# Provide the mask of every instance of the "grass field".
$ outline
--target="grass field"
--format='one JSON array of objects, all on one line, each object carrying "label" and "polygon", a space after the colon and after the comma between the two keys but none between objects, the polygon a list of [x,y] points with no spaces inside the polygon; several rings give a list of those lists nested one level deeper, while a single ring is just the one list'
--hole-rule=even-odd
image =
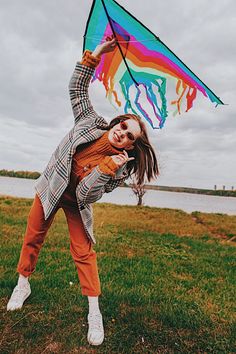
[{"label": "grass field", "polygon": [[235,306],[236,216],[196,213],[188,214],[179,210],[99,204],[94,206],[96,245],[103,293],[100,300],[105,326],[105,342],[99,347],[91,347],[86,340],[87,328],[86,318],[87,312],[87,299],[81,296],[77,275],[69,250],[69,241],[67,227],[63,211],[59,211],[51,228],[40,256],[36,271],[31,279],[32,294],[21,311],[6,313],[6,304],[17,279],[16,268],[29,210],[32,200],[6,197],[0,197],[1,246],[0,251],[1,310],[0,353],[167,353],[236,353],[236,315]]}]

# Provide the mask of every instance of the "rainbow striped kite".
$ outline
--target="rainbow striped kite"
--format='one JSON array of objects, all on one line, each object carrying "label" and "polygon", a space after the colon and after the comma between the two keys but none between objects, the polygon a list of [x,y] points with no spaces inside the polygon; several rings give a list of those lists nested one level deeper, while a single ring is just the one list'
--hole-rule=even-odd
[{"label": "rainbow striped kite", "polygon": [[[169,48],[144,25],[128,12],[114,0],[94,0],[91,9],[87,23],[84,38],[84,48],[93,51],[98,44],[104,42],[106,38],[112,35],[117,39],[117,46],[114,51],[103,56],[101,62],[95,72],[93,80],[98,79],[103,83],[106,90],[106,94],[110,101],[114,101],[119,106],[123,105],[118,93],[122,92],[124,101],[123,106],[125,113],[133,113],[142,116],[150,123],[153,128],[162,128],[165,122],[170,104],[174,106],[174,114],[181,112],[181,108],[187,112],[192,106],[198,91],[217,105],[223,103]],[[167,101],[167,82],[174,82],[175,91],[173,100]],[[119,86],[120,90],[116,90]]]}]

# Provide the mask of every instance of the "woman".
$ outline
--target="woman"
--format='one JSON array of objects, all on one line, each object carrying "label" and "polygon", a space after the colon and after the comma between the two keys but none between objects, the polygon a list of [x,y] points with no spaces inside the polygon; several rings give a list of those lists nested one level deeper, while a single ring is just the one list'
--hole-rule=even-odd
[{"label": "woman", "polygon": [[144,124],[138,116],[128,114],[117,117],[108,125],[106,121],[95,113],[89,99],[88,92],[88,87],[95,68],[99,63],[101,55],[114,50],[116,43],[114,39],[108,39],[105,43],[98,45],[93,53],[85,51],[82,62],[77,64],[70,82],[69,90],[75,122],[74,126],[61,142],[53,154],[45,170],[37,182],[36,187],[36,195],[28,219],[26,232],[17,269],[19,276],[18,282],[7,305],[7,310],[13,310],[20,309],[31,292],[29,281],[29,276],[34,272],[40,250],[42,246],[47,232],[58,209],[63,208],[67,219],[70,236],[70,250],[78,271],[82,294],[88,297],[89,308],[88,321],[88,342],[93,345],[102,344],[104,337],[103,321],[98,302],[98,297],[101,293],[95,252],[92,247],[96,242],[93,235],[92,222],[92,210],[90,204],[101,198],[104,192],[110,192],[119,185],[132,174],[136,175],[137,182],[141,184],[146,176],[148,180],[158,175],[158,166],[154,151],[149,142]]}]

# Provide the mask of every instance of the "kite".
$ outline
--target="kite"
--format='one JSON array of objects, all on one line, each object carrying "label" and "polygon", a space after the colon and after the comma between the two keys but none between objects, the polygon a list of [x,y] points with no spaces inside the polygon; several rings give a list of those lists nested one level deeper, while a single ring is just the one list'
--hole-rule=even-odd
[{"label": "kite", "polygon": [[[192,107],[198,91],[199,91],[212,102],[216,104],[225,104],[213,92],[210,88],[205,85],[161,40],[144,25],[125,9],[114,0],[93,0],[84,36],[84,48],[93,51],[97,45],[105,41],[107,37],[115,36],[117,45],[114,51],[101,57],[101,61],[94,74],[92,81],[97,80],[101,81],[105,88],[107,98],[119,106],[123,106],[124,112],[137,114],[144,117],[154,129],[163,127],[167,116],[169,107],[174,106],[174,115],[184,110],[187,112]],[[175,90],[173,100],[167,100],[167,83],[173,81]],[[121,91],[125,103],[122,104],[119,94]],[[145,102],[145,108],[143,102]]]}]

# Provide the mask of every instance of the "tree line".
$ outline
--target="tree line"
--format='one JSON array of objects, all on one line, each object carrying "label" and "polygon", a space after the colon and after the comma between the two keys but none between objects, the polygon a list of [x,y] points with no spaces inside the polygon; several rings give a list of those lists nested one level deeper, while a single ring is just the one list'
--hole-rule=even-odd
[{"label": "tree line", "polygon": [[0,176],[15,177],[21,178],[36,179],[40,176],[40,173],[36,171],[18,171],[2,169],[1,171],[0,169]]}]

